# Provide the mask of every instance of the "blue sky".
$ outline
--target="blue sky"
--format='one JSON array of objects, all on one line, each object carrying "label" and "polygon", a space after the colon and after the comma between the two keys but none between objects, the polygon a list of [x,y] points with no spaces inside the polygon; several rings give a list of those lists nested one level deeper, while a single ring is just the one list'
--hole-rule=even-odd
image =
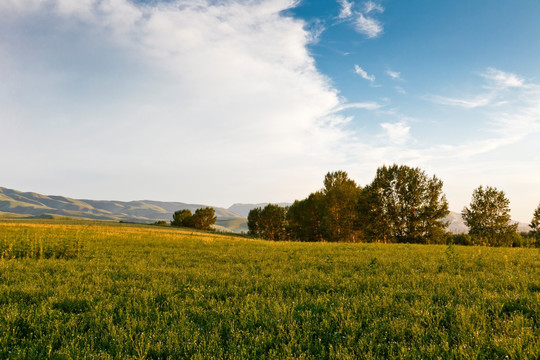
[{"label": "blue sky", "polygon": [[150,199],[228,206],[234,202],[294,201],[320,188],[325,172],[342,169],[363,186],[372,180],[378,165],[396,163],[417,166],[441,178],[452,210],[459,211],[469,203],[473,188],[489,184],[507,192],[514,218],[528,222],[540,200],[540,65],[540,1],[467,1],[229,0],[219,1],[187,0],[170,1],[86,0],[0,0],[0,114],[2,166],[0,186],[80,198],[129,200]]}]

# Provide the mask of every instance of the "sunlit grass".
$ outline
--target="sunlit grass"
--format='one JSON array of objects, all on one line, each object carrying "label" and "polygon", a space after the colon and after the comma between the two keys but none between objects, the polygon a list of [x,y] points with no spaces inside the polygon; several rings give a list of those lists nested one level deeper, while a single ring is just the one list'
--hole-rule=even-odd
[{"label": "sunlit grass", "polygon": [[85,222],[0,221],[0,318],[0,358],[19,359],[39,358],[152,359],[231,359],[254,358],[370,359],[383,358],[412,359],[495,359],[499,358],[536,359],[540,358],[540,252],[536,249],[399,245],[268,242],[181,229]]}]

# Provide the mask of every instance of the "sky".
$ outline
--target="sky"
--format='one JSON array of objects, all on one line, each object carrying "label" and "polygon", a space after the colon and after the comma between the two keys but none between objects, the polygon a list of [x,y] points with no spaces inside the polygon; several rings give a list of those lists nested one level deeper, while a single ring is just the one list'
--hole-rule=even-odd
[{"label": "sky", "polygon": [[395,163],[418,167],[442,180],[451,211],[460,211],[471,202],[472,191],[480,185],[494,186],[508,195],[513,218],[528,223],[540,201],[540,4],[538,0],[373,1],[313,0],[0,0],[0,186],[52,195],[105,200],[164,200],[228,207],[234,203],[291,202],[321,188],[325,173],[342,169],[362,187],[373,180],[377,167]]}]

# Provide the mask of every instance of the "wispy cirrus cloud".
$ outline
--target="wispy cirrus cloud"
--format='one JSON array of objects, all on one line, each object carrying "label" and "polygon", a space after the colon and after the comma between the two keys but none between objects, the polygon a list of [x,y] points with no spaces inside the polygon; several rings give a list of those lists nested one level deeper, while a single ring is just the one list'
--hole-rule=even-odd
[{"label": "wispy cirrus cloud", "polygon": [[338,112],[349,109],[359,109],[372,110],[376,110],[380,109],[384,106],[376,102],[357,102],[355,103],[345,103],[340,105],[334,109],[334,112]]},{"label": "wispy cirrus cloud", "polygon": [[506,94],[505,90],[510,89],[518,90],[527,87],[524,79],[515,74],[503,71],[490,67],[484,72],[480,74],[487,82],[483,87],[489,91],[462,98],[436,95],[428,96],[431,101],[443,105],[454,106],[469,109],[492,106],[500,106],[505,104],[508,100],[505,98]]},{"label": "wispy cirrus cloud", "polygon": [[396,71],[393,71],[389,69],[385,71],[387,72],[386,73],[391,79],[396,80],[402,80],[401,75],[401,73]]},{"label": "wispy cirrus cloud", "polygon": [[373,75],[369,75],[366,71],[356,64],[354,66],[354,70],[356,74],[360,75],[363,79],[370,81],[372,83],[376,82],[375,81],[375,76]]},{"label": "wispy cirrus cloud", "polygon": [[383,33],[384,29],[383,23],[375,18],[376,14],[384,12],[384,8],[378,3],[371,1],[364,2],[361,7],[361,10],[357,11],[353,11],[354,2],[346,0],[338,0],[340,7],[340,12],[337,18],[344,20],[353,20],[356,31],[364,35],[368,38],[375,38],[379,36]]},{"label": "wispy cirrus cloud", "polygon": [[372,1],[368,1],[364,3],[364,12],[365,14],[369,14],[373,12],[377,12],[380,13],[384,12],[384,8],[379,4]]},{"label": "wispy cirrus cloud", "polygon": [[526,82],[523,78],[516,74],[489,67],[484,73],[479,74],[488,82],[482,87],[490,91],[464,98],[456,98],[440,96],[434,96],[428,97],[434,102],[442,105],[460,107],[468,110],[481,109],[480,117],[484,118],[486,139],[453,147],[457,155],[466,157],[492,151],[502,146],[514,143],[531,134],[540,132],[540,85]]},{"label": "wispy cirrus cloud", "polygon": [[353,15],[352,8],[352,6],[355,4],[351,1],[345,0],[338,0],[339,3],[341,7],[340,11],[339,18],[344,19],[351,17]]},{"label": "wispy cirrus cloud", "polygon": [[460,107],[470,109],[487,106],[491,104],[491,102],[494,97],[492,94],[483,94],[469,98],[455,98],[440,96],[431,96],[430,99],[434,102],[442,105],[446,105]]},{"label": "wispy cirrus cloud", "polygon": [[363,34],[369,38],[375,38],[379,36],[383,31],[383,26],[381,22],[371,17],[367,16],[363,14],[359,14],[356,23],[356,27],[357,31]]}]

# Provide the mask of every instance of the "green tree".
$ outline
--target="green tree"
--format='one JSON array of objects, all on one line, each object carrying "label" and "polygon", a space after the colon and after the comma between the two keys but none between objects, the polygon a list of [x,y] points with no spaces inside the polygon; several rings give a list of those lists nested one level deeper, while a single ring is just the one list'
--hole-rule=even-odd
[{"label": "green tree", "polygon": [[322,193],[324,197],[321,224],[324,238],[329,241],[347,241],[352,242],[357,241],[357,233],[355,226],[357,223],[357,216],[356,207],[362,190],[354,181],[348,178],[348,174],[344,171],[328,172],[324,179],[324,186]]},{"label": "green tree", "polygon": [[511,224],[510,210],[509,206],[510,202],[506,197],[504,191],[500,191],[493,187],[488,186],[486,187],[480,186],[473,191],[471,203],[469,208],[465,207],[462,212],[462,216],[466,224],[469,228],[469,232],[475,244],[498,246],[511,245],[516,235],[517,228],[518,224]]},{"label": "green tree", "polygon": [[256,207],[258,208],[251,209],[248,214],[247,220],[248,230],[248,234],[256,236],[259,236],[259,228],[260,214],[262,210],[260,207]]},{"label": "green tree", "polygon": [[170,222],[171,226],[182,227],[191,227],[192,212],[188,209],[184,209],[174,212],[173,216],[173,220]]},{"label": "green tree", "polygon": [[533,230],[531,232],[535,239],[535,244],[540,247],[540,204],[539,204],[534,213],[531,221],[530,226]]},{"label": "green tree", "polygon": [[191,222],[191,226],[194,228],[204,230],[212,230],[211,226],[215,224],[217,218],[215,215],[215,210],[211,207],[201,208],[196,210],[192,217]]},{"label": "green tree", "polygon": [[358,203],[358,209],[360,224],[365,236],[371,241],[389,242],[440,243],[445,241],[445,232],[446,224],[443,219],[449,212],[446,198],[442,191],[443,182],[436,177],[428,177],[425,172],[418,168],[413,168],[403,165],[399,166],[395,164],[378,168],[375,179],[367,186],[363,190]]},{"label": "green tree", "polygon": [[309,195],[309,197],[303,200],[296,200],[289,208],[286,215],[288,232],[292,239],[300,241],[310,242],[323,240],[322,225],[324,198],[323,193],[319,191]]},{"label": "green tree", "polygon": [[248,215],[248,225],[249,233],[269,240],[283,240],[287,239],[286,226],[286,208],[284,208],[274,204],[268,204],[263,209],[257,208],[251,210]]}]

